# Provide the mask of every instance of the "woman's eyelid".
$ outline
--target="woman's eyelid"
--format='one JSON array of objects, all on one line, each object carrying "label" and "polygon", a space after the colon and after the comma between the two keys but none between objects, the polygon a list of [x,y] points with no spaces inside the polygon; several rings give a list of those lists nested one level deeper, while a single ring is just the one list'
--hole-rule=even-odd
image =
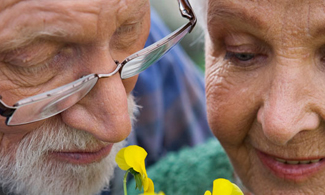
[{"label": "woman's eyelid", "polygon": [[267,56],[270,55],[270,49],[266,46],[262,44],[245,44],[243,45],[226,45],[225,48],[226,52],[235,53],[242,53],[258,55],[263,55]]},{"label": "woman's eyelid", "polygon": [[269,56],[268,47],[263,44],[259,42],[253,41],[255,42],[248,42],[244,41],[246,42],[240,42],[236,43],[228,44],[225,45],[225,55],[224,60],[230,61],[233,64],[237,67],[257,67],[254,65],[258,65],[261,61],[262,60],[264,61]]},{"label": "woman's eyelid", "polygon": [[244,33],[231,33],[224,37],[224,44],[227,50],[232,50],[235,52],[244,52],[248,53],[263,52],[263,53],[268,51],[269,49],[268,44],[267,44],[262,40],[260,38],[253,35],[248,34]]},{"label": "woman's eyelid", "polygon": [[226,45],[226,50],[231,52],[238,53],[254,53],[258,51],[258,47],[254,45],[248,44],[244,44],[246,45]]},{"label": "woman's eyelid", "polygon": [[224,36],[224,40],[226,44],[234,45],[241,44],[249,44],[257,42],[259,39],[253,35],[241,32],[229,32],[228,34]]}]

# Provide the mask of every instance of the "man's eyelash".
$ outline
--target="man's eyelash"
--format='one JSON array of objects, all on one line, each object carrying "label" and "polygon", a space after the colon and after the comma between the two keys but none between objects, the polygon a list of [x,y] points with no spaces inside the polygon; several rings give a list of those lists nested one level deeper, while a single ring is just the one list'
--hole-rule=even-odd
[{"label": "man's eyelash", "polygon": [[49,69],[51,62],[52,61],[48,61],[46,62],[45,62],[41,64],[33,66],[28,67],[24,67],[14,66],[17,72],[18,71],[20,74],[25,75],[34,75],[39,74],[39,73],[44,71],[49,70]]},{"label": "man's eyelash", "polygon": [[116,31],[117,34],[128,33],[129,32],[133,32],[135,28],[135,24],[131,24],[133,25],[126,25],[119,27]]}]

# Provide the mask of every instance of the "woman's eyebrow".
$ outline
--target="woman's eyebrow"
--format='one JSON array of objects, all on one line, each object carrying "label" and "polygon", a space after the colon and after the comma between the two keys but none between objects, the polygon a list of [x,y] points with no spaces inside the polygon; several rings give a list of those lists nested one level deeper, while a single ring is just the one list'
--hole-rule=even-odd
[{"label": "woman's eyebrow", "polygon": [[256,16],[250,15],[248,10],[246,9],[241,9],[236,7],[232,7],[218,4],[219,5],[215,5],[208,9],[208,23],[213,22],[212,20],[238,20],[242,22],[250,25],[258,29],[261,29],[266,26],[265,22],[260,20],[261,19]]}]

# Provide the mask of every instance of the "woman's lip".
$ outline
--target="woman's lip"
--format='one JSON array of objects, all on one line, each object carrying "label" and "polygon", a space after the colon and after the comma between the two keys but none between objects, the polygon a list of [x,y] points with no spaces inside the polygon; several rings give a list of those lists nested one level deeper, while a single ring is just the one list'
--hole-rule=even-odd
[{"label": "woman's lip", "polygon": [[276,158],[288,161],[298,161],[315,160],[315,158],[305,158],[297,159],[293,158],[287,159],[267,154],[260,151],[257,151],[257,155],[261,161],[263,165],[269,169],[276,176],[282,179],[297,182],[303,182],[305,181],[317,173],[325,167],[325,160],[323,160],[323,159],[318,162],[307,164],[291,164],[280,162],[276,159]]},{"label": "woman's lip", "polygon": [[107,156],[110,152],[112,148],[113,144],[109,144],[101,148],[97,151],[88,152],[83,151],[69,152],[59,151],[61,152],[54,152],[56,151],[49,152],[49,155],[58,160],[66,162],[73,164],[84,165],[84,164],[88,164],[100,161],[101,160]]}]

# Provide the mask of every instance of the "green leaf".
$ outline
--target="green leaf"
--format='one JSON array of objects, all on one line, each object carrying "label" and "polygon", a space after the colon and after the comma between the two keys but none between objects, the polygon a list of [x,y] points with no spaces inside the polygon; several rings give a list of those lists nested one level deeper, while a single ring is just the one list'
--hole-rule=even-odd
[{"label": "green leaf", "polygon": [[143,187],[141,176],[141,173],[140,175],[137,171],[136,174],[133,174],[136,184],[136,189],[139,189],[141,191]]},{"label": "green leaf", "polygon": [[132,175],[134,176],[138,174],[140,174],[140,173],[136,171],[132,168],[129,169],[129,170]]}]

